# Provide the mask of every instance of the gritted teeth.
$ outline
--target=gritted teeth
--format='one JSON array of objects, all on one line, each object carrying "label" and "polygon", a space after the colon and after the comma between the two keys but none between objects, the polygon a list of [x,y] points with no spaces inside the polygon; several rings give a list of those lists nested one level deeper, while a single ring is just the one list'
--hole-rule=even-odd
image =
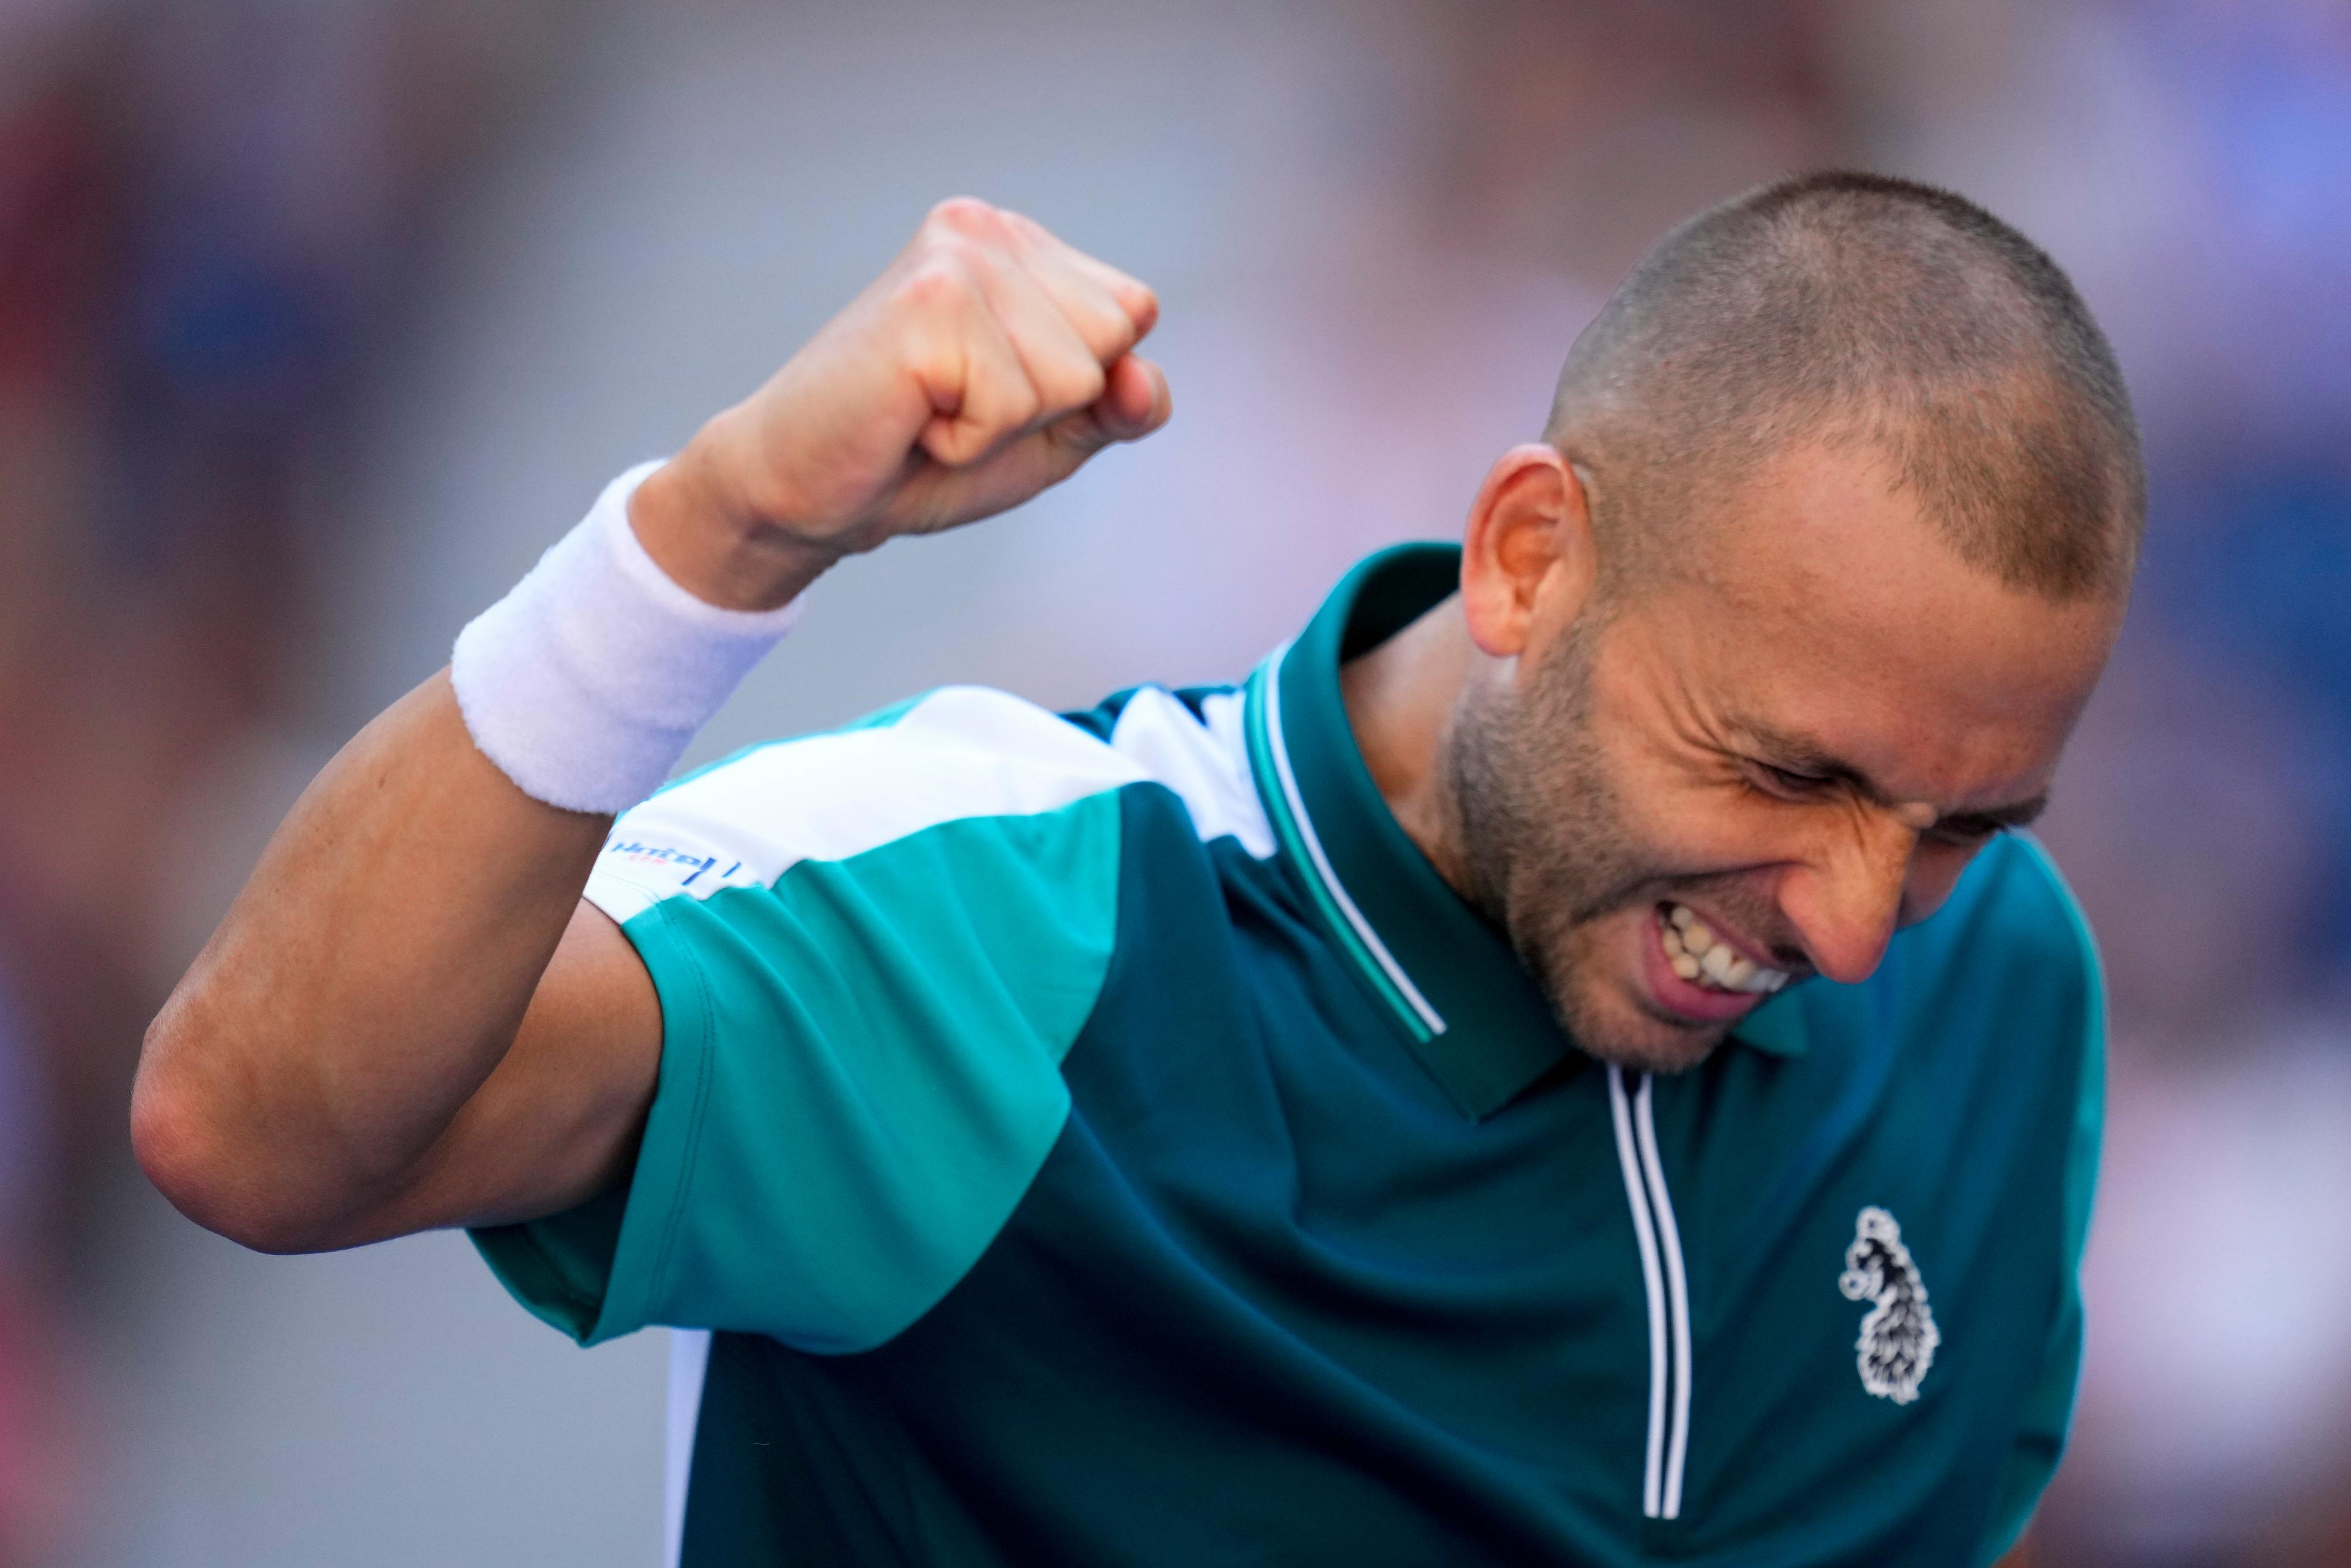
[{"label": "gritted teeth", "polygon": [[1665,905],[1667,918],[1659,924],[1660,938],[1666,959],[1677,977],[1708,988],[1750,994],[1769,994],[1781,988],[1792,977],[1789,972],[1754,963],[1719,939],[1695,913],[1677,903]]}]

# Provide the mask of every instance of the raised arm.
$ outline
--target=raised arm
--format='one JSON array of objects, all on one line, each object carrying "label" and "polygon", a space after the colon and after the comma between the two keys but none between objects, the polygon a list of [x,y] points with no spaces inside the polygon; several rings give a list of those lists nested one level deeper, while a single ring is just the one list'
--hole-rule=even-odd
[{"label": "raised arm", "polygon": [[[371,722],[319,775],[282,824],[237,900],[147,1033],[131,1112],[134,1147],[150,1177],[190,1218],[250,1246],[277,1251],[329,1249],[437,1226],[537,1218],[590,1197],[626,1168],[656,1082],[662,1021],[650,980],[618,927],[580,898],[611,817],[546,803],[491,760],[502,748],[470,727],[444,670]],[[1016,214],[962,198],[935,208],[905,252],[751,398],[716,416],[627,501],[627,524],[654,565],[704,605],[748,614],[786,605],[841,557],[1006,510],[1070,474],[1106,444],[1148,434],[1169,414],[1165,377],[1132,350],[1156,319],[1151,292]]]}]

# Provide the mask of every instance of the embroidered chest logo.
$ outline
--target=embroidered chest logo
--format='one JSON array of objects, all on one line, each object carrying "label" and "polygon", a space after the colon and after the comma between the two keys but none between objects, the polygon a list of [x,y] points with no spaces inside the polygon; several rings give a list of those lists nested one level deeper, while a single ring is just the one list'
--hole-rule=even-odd
[{"label": "embroidered chest logo", "polygon": [[1872,1205],[1859,1211],[1855,1238],[1845,1252],[1845,1268],[1838,1281],[1841,1292],[1849,1300],[1874,1303],[1861,1322],[1856,1360],[1861,1380],[1869,1394],[1906,1405],[1915,1400],[1940,1340],[1921,1277],[1901,1237],[1899,1225],[1888,1211]]}]

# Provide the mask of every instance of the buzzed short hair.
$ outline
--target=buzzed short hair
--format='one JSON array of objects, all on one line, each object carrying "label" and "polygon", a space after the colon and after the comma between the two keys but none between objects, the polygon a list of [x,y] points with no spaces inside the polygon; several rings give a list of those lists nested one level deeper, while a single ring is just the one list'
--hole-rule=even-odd
[{"label": "buzzed short hair", "polygon": [[2068,277],[2037,246],[1975,204],[1944,190],[1886,176],[1839,171],[1800,175],[1748,192],[1681,225],[1646,255],[1573,345],[1561,379],[1545,438],[1599,473],[1603,500],[1637,514],[1601,525],[1629,537],[1603,545],[1630,563],[1669,545],[1676,526],[1763,461],[1804,439],[1875,442],[1959,557],[2011,586],[2061,601],[2126,590],[2143,529],[2147,488],[2136,421],[2113,350]]}]

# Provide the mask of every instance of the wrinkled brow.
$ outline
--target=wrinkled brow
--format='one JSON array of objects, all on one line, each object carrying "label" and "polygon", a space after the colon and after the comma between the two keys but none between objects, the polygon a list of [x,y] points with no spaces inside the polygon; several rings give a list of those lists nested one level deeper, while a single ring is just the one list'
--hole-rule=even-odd
[{"label": "wrinkled brow", "polygon": [[[1895,798],[1861,768],[1809,737],[1785,732],[1758,722],[1742,720],[1737,726],[1757,753],[1756,759],[1777,768],[1841,784],[1876,804],[1891,805]],[[2049,795],[2045,790],[2022,800],[1978,810],[1949,814],[1938,820],[1938,828],[1986,831],[2026,826],[2040,816],[2047,807]]]}]

